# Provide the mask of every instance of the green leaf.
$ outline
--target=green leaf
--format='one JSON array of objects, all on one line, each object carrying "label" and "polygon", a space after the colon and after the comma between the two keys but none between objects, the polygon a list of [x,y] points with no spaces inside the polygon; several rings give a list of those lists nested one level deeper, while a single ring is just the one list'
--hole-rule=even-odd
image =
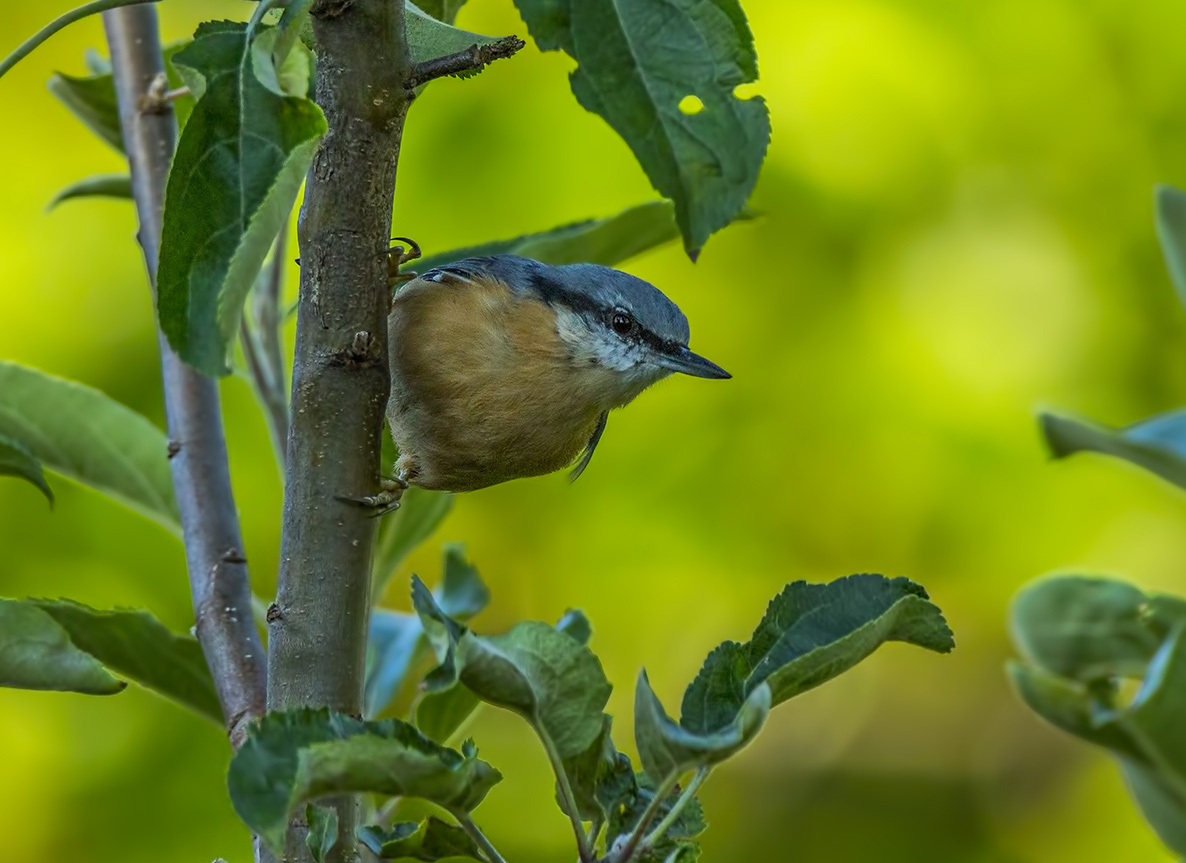
[{"label": "green leaf", "polygon": [[252,730],[245,745],[232,757],[227,783],[233,805],[240,818],[275,850],[282,847],[289,816],[301,804],[321,797],[345,793],[373,792],[390,795],[421,797],[452,812],[465,813],[475,808],[502,776],[470,751],[463,753],[437,745],[406,723],[395,720],[368,722],[323,710],[301,710],[267,714]]},{"label": "green leaf", "polygon": [[38,488],[47,499],[52,508],[54,499],[52,491],[45,479],[41,464],[37,459],[30,454],[25,446],[14,440],[0,435],[0,476],[12,476],[23,479]]},{"label": "green leaf", "polygon": [[415,720],[417,728],[428,737],[443,744],[456,734],[480,705],[481,701],[473,692],[463,685],[458,684],[439,692],[426,693],[417,704]]},{"label": "green leaf", "polygon": [[380,526],[374,558],[372,584],[372,596],[376,598],[382,595],[389,581],[409,554],[435,532],[451,510],[453,502],[453,494],[427,490],[412,486],[405,490],[398,510],[384,518]]},{"label": "green leaf", "polygon": [[436,19],[450,25],[454,23],[457,13],[468,0],[415,0],[415,4],[421,10]]},{"label": "green leaf", "polygon": [[395,824],[389,832],[377,826],[359,827],[356,832],[358,839],[373,853],[381,859],[412,861],[436,861],[449,858],[484,860],[474,840],[463,829],[432,816],[420,822],[402,822]]},{"label": "green leaf", "polygon": [[1012,611],[1012,632],[1019,651],[1026,660],[1050,672],[1082,682],[1113,676],[1140,677],[1161,644],[1161,636],[1148,625],[1148,599],[1143,592],[1127,583],[1110,579],[1066,576],[1040,580],[1024,587],[1015,598]]},{"label": "green leaf", "polygon": [[333,808],[318,806],[311,804],[306,807],[306,820],[309,828],[306,837],[306,842],[315,863],[325,863],[331,850],[339,843],[339,819],[337,811]]},{"label": "green leaf", "polygon": [[47,613],[68,632],[74,644],[95,657],[108,668],[222,725],[223,715],[201,647],[195,638],[187,635],[175,635],[147,611],[120,609],[107,611],[99,610],[68,600],[29,600]]},{"label": "green leaf", "polygon": [[[752,37],[738,0],[692,0],[675,4],[664,0],[516,0],[516,4],[541,50],[563,49],[579,63],[569,80],[580,105],[604,118],[627,142],[655,188],[675,203],[677,220],[686,250],[694,257],[710,235],[726,225],[741,212],[754,187],[771,135],[767,108],[761,97],[743,101],[733,93],[739,85],[756,80],[757,66]],[[696,96],[703,110],[686,114],[679,105],[687,96]]]},{"label": "green leaf", "polygon": [[[606,796],[602,800],[609,817],[607,824],[607,847],[611,847],[617,838],[632,832],[656,794],[655,786],[646,774],[637,774],[627,771],[619,775],[614,797]],[[684,807],[665,834],[636,860],[648,863],[687,863],[698,858],[699,850],[692,840],[707,828],[702,807],[697,798],[692,798]],[[676,792],[666,798],[658,807],[657,820],[665,818],[671,811],[678,797],[678,787]],[[625,768],[629,768],[629,760],[622,756]]]},{"label": "green leaf", "polygon": [[580,221],[545,231],[454,250],[442,254],[429,256],[416,264],[421,272],[468,257],[499,254],[513,254],[531,258],[553,265],[587,262],[613,266],[637,255],[676,239],[680,235],[674,217],[674,207],[669,201],[653,201],[626,209],[611,217]]},{"label": "green leaf", "polygon": [[130,175],[122,174],[102,174],[88,177],[71,184],[60,191],[53,197],[47,206],[47,210],[51,210],[65,200],[84,197],[109,197],[123,199],[133,198]]},{"label": "green leaf", "polygon": [[[247,25],[229,22],[202,23],[192,43],[173,58],[193,86],[202,79],[201,95],[181,135],[171,169],[166,194],[158,278],[158,310],[162,329],[181,358],[208,375],[228,373],[227,354],[238,332],[243,303],[280,227],[284,225],[326,125],[322,111],[308,98],[276,95],[254,75]],[[292,52],[309,50],[298,43]]]},{"label": "green leaf", "polygon": [[[371,718],[381,713],[401,689],[410,667],[414,665],[428,648],[420,618],[416,615],[376,608],[371,617],[368,647],[368,666],[365,690],[365,714]],[[467,619],[484,609],[490,594],[475,568],[465,560],[463,544],[447,544],[444,553],[443,579],[434,594],[445,614],[462,619]]]},{"label": "green leaf", "polygon": [[554,627],[558,630],[568,635],[582,645],[588,644],[592,634],[591,624],[586,615],[580,609],[568,609]]},{"label": "green leaf", "polygon": [[459,681],[485,702],[514,711],[528,720],[544,742],[562,759],[582,752],[602,730],[602,713],[611,688],[595,655],[573,638],[544,623],[532,621],[520,623],[503,636],[479,637],[443,613],[421,580],[413,578],[413,602],[441,664],[425,681],[427,692],[440,691]]},{"label": "green leaf", "polygon": [[1144,816],[1164,843],[1177,854],[1186,856],[1186,801],[1181,792],[1156,771],[1139,763],[1120,758],[1120,764],[1122,772]]},{"label": "green leaf", "polygon": [[1092,421],[1043,412],[1039,418],[1043,433],[1054,458],[1063,458],[1080,451],[1094,451],[1126,460],[1146,469],[1182,488],[1186,488],[1186,410],[1178,410],[1156,416],[1124,428],[1112,428]]},{"label": "green leaf", "polygon": [[313,0],[292,0],[285,7],[278,23],[275,28],[275,40],[273,44],[271,62],[275,68],[282,68],[294,49],[303,32],[309,27],[309,12]]},{"label": "green leaf", "polygon": [[0,361],[0,436],[18,443],[49,469],[102,492],[180,535],[179,522],[168,463],[166,436],[147,419],[96,390],[14,363]]},{"label": "green leaf", "polygon": [[[610,808],[614,801],[625,793],[624,777],[628,777],[631,785],[634,781],[634,772],[628,758],[617,751],[612,740],[612,717],[603,714],[603,723],[601,731],[583,751],[562,760],[563,768],[574,795],[580,817],[585,821],[605,820],[610,815]],[[564,811],[564,802],[557,782],[555,797],[558,806]]]},{"label": "green leaf", "polygon": [[113,694],[122,691],[127,685],[106,671],[101,663],[88,653],[77,648],[64,628],[34,603],[0,599],[0,686],[25,689],[69,691],[98,695]]},{"label": "green leaf", "polygon": [[50,93],[93,133],[122,154],[124,150],[118,107],[113,81],[110,74],[77,77],[55,72],[46,83]]},{"label": "green leaf", "polygon": [[697,735],[713,734],[727,728],[737,717],[747,699],[764,682],[770,685],[772,705],[777,705],[850,669],[887,641],[902,641],[941,653],[954,649],[954,639],[939,608],[930,602],[925,589],[905,578],[889,579],[881,575],[860,574],[819,585],[798,581],[787,586],[771,603],[749,642],[743,645],[727,641],[712,652],[683,697],[681,727]]},{"label": "green leaf", "polygon": [[763,682],[749,693],[731,723],[724,728],[713,733],[699,734],[687,730],[669,718],[651,687],[645,671],[640,673],[636,687],[635,710],[635,740],[641,762],[646,773],[658,784],[670,776],[721,762],[737,752],[753,739],[764,723],[771,708],[772,697],[770,687]]},{"label": "green leaf", "polygon": [[1170,278],[1181,302],[1186,305],[1186,193],[1172,186],[1159,184],[1155,188],[1155,227]]}]

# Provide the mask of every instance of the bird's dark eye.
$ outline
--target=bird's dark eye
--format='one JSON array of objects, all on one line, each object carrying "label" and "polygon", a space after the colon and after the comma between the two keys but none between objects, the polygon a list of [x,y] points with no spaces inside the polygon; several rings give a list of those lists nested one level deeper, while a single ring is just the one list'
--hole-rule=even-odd
[{"label": "bird's dark eye", "polygon": [[625,336],[633,332],[636,326],[633,317],[628,313],[624,311],[618,311],[613,314],[611,321],[611,325],[613,329],[617,334]]}]

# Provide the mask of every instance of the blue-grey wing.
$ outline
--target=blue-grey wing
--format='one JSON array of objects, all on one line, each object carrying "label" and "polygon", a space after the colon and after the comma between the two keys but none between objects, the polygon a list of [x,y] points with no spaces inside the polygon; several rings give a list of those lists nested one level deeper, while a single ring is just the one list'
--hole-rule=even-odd
[{"label": "blue-grey wing", "polygon": [[578,461],[570,473],[569,477],[570,481],[575,481],[582,473],[588,465],[607,425],[608,412],[604,412],[599,416],[597,424]]}]

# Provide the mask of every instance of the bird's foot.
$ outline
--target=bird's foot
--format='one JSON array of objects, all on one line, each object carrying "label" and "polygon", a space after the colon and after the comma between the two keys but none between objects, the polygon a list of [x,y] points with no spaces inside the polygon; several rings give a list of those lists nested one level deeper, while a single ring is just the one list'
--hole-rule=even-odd
[{"label": "bird's foot", "polygon": [[388,285],[393,287],[401,283],[413,280],[418,276],[413,271],[401,272],[400,267],[405,264],[421,257],[421,249],[415,241],[404,237],[393,237],[392,242],[399,241],[408,245],[397,244],[390,247],[387,252]]},{"label": "bird's foot", "polygon": [[399,508],[403,493],[409,486],[408,482],[402,470],[395,478],[379,477],[380,490],[378,494],[359,497],[353,497],[338,495],[334,497],[339,500],[372,510],[367,517],[379,517]]}]

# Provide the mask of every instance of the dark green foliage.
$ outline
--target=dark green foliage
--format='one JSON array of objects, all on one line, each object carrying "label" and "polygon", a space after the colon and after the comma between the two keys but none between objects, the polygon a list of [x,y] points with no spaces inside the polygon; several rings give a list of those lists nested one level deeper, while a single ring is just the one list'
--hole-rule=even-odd
[{"label": "dark green foliage", "polygon": [[[675,4],[666,0],[517,0],[517,5],[536,43],[544,50],[564,49],[579,65],[569,78],[574,95],[583,107],[603,117],[626,141],[657,190],[675,202],[676,217],[686,250],[694,257],[712,233],[729,224],[742,210],[756,182],[770,136],[769,112],[760,97],[741,101],[734,92],[738,86],[757,79],[757,61],[749,28],[737,0],[687,0]],[[690,96],[698,98],[701,110],[691,114],[681,109],[681,101]]]},{"label": "dark green foliage", "polygon": [[694,682],[685,691],[680,725],[697,734],[712,734],[733,723],[746,698],[764,682],[769,684],[774,706],[846,671],[887,641],[902,641],[944,654],[954,648],[954,638],[938,607],[931,603],[924,588],[905,578],[890,579],[880,575],[852,575],[826,584],[811,584],[801,581],[788,585],[771,603],[748,644],[726,642],[711,653]]},{"label": "dark green foliage", "polygon": [[232,759],[227,782],[233,806],[245,823],[277,849],[281,847],[290,814],[307,801],[346,792],[374,792],[389,795],[421,797],[454,812],[465,813],[475,808],[501,777],[497,771],[476,758],[471,746],[460,752],[440,746],[399,720],[367,722],[324,710],[305,710],[268,714],[250,733],[247,741]]},{"label": "dark green foliage", "polygon": [[336,809],[309,804],[306,808],[306,820],[309,828],[306,838],[306,842],[312,854],[315,863],[324,863],[327,859],[330,852],[340,842],[339,829],[339,817]]},{"label": "dark green foliage", "polygon": [[294,69],[272,66],[270,48],[253,52],[249,25],[217,21],[200,26],[192,43],[173,57],[175,63],[198,100],[178,143],[166,194],[158,275],[158,311],[162,329],[181,358],[208,375],[228,373],[227,354],[238,332],[243,303],[281,225],[285,223],[326,124],[320,109],[306,96],[311,55],[299,42],[290,56]]},{"label": "dark green foliage", "polygon": [[483,859],[474,841],[462,828],[451,825],[437,818],[430,816],[419,822],[401,822],[394,825],[390,831],[374,826],[360,827],[357,832],[359,840],[373,853],[382,859],[409,861],[433,861],[458,858],[479,860]]},{"label": "dark green foliage", "polygon": [[6,620],[0,627],[0,685],[36,689],[61,689],[104,695],[122,690],[126,685],[102,669],[106,668],[173,700],[222,725],[222,713],[201,649],[194,637],[174,635],[147,612],[138,610],[101,611],[69,600],[0,600],[0,613]]}]

